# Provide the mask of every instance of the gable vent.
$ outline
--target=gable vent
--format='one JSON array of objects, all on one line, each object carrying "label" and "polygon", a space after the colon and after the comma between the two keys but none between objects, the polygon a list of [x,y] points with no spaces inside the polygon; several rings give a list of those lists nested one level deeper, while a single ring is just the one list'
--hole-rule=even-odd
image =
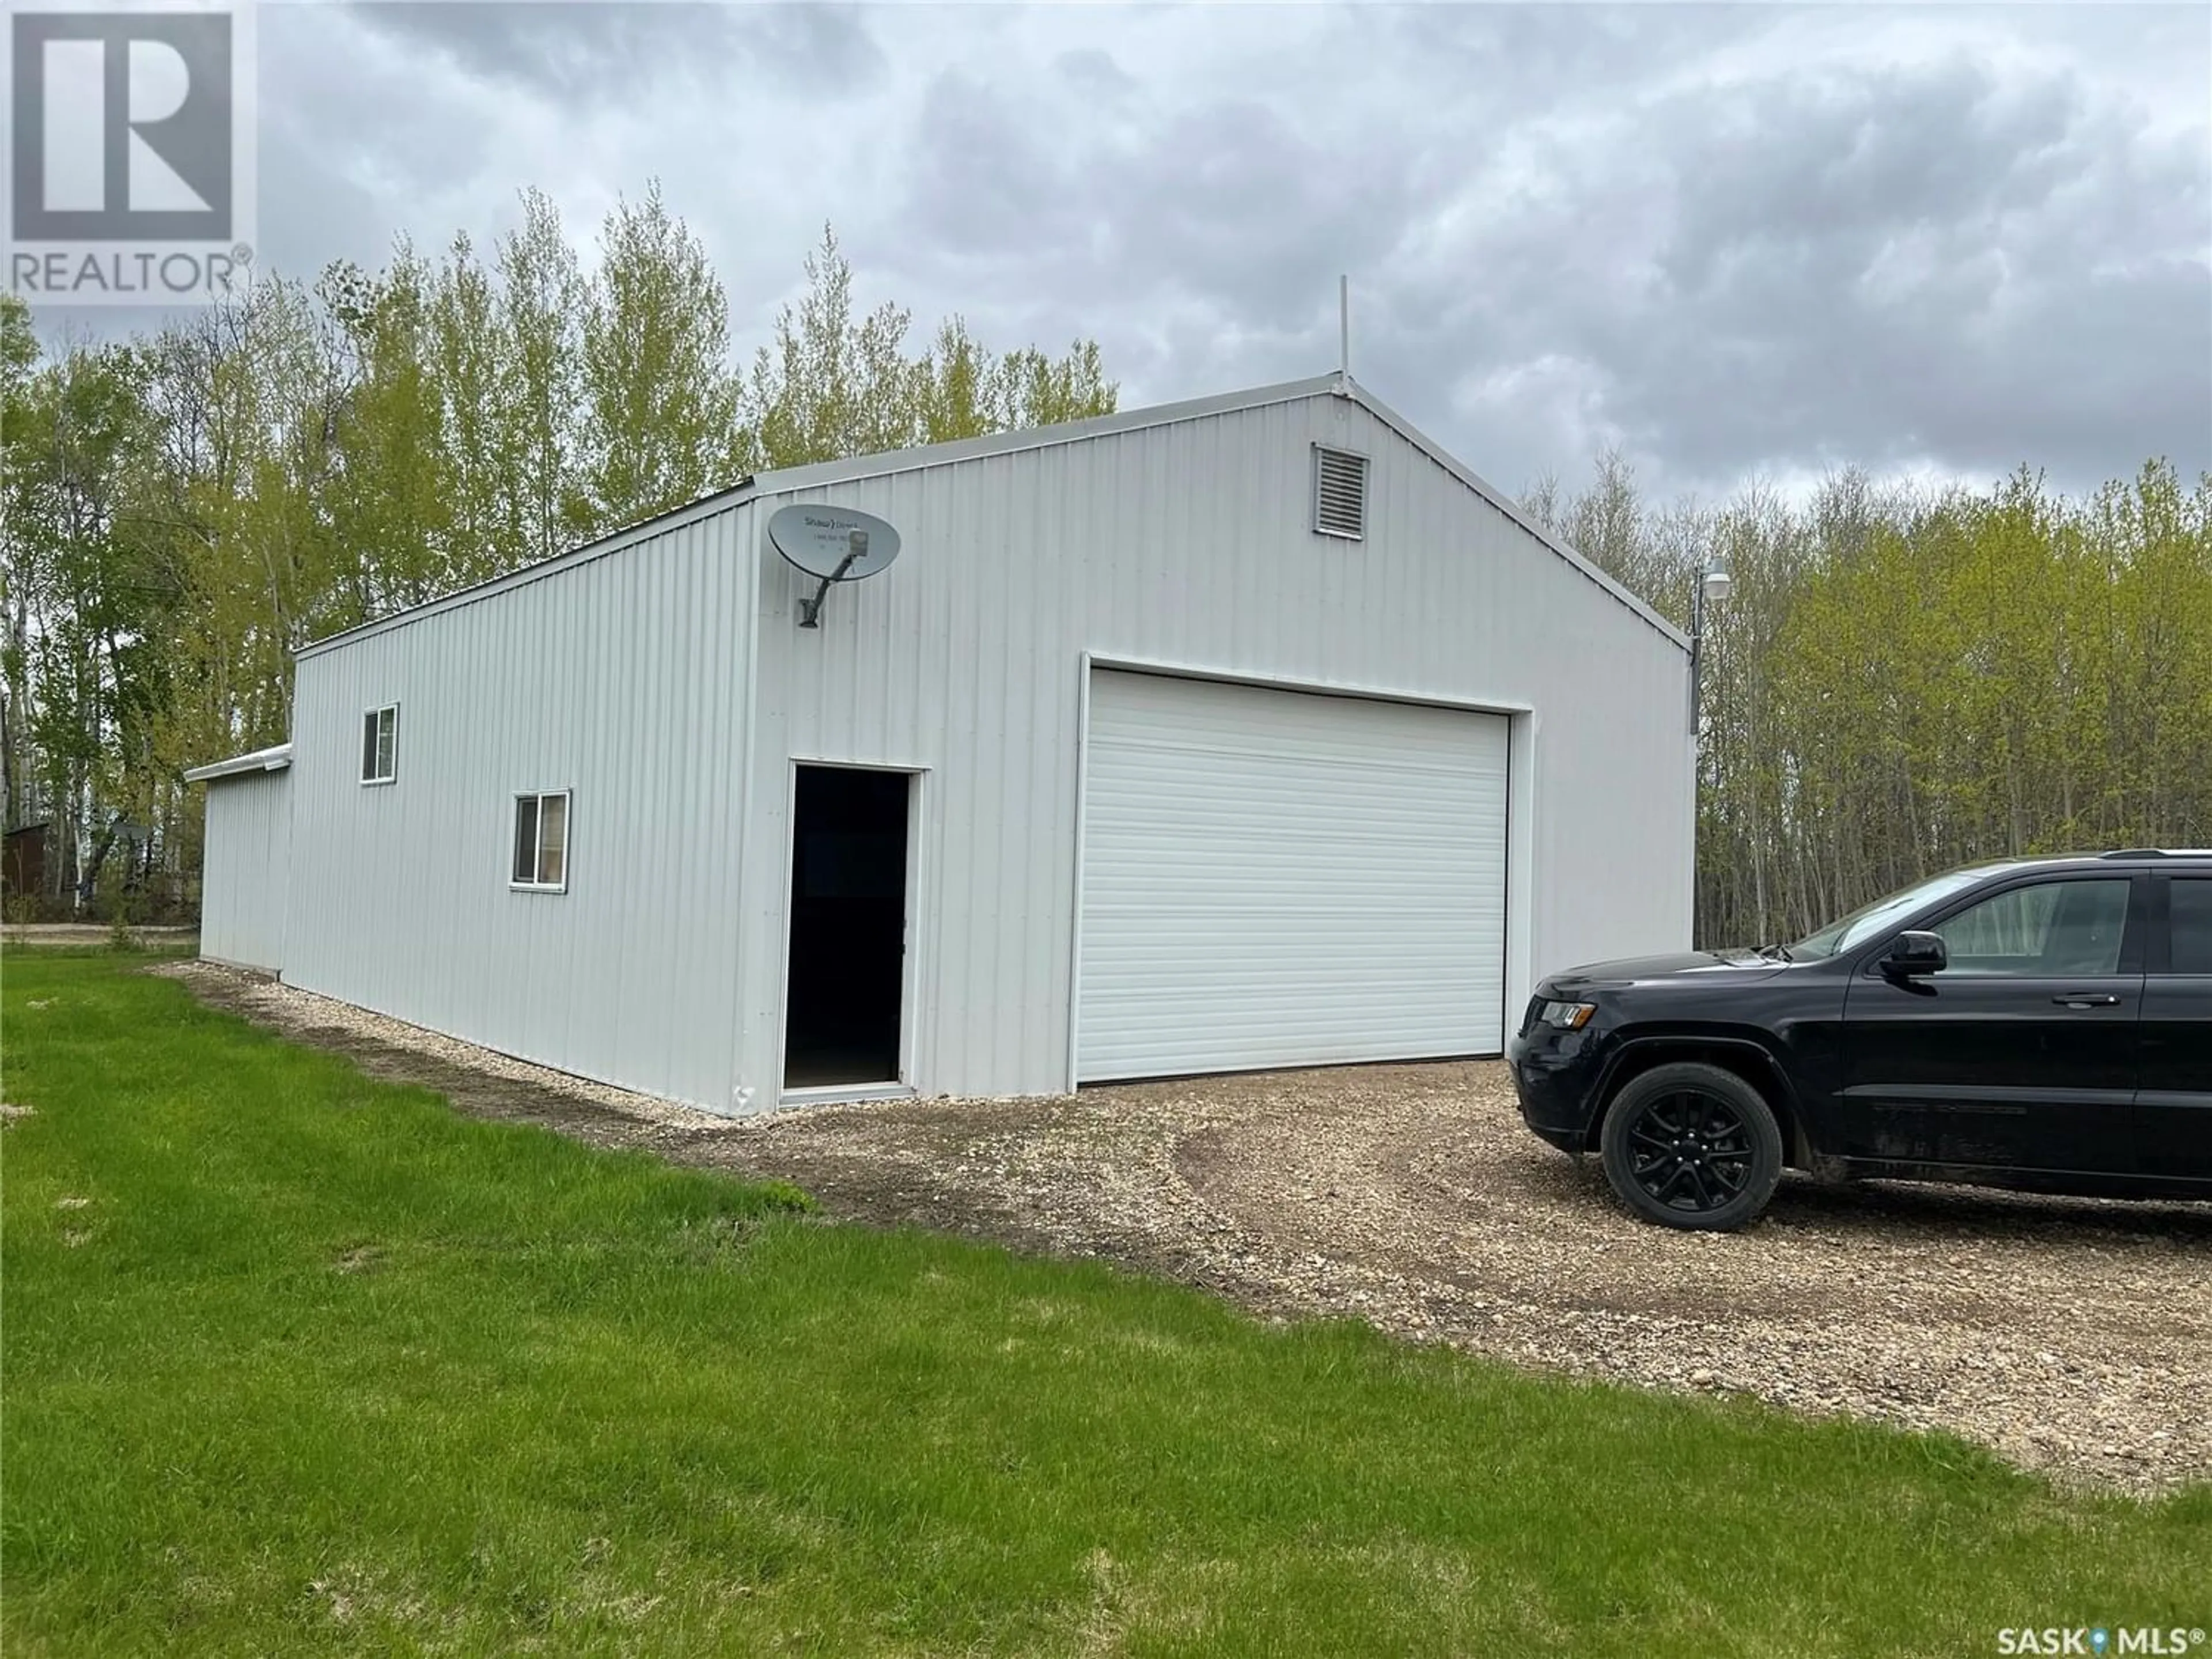
[{"label": "gable vent", "polygon": [[1366,456],[1318,447],[1315,448],[1314,528],[1318,533],[1354,539],[1364,539],[1365,516],[1368,460]]}]

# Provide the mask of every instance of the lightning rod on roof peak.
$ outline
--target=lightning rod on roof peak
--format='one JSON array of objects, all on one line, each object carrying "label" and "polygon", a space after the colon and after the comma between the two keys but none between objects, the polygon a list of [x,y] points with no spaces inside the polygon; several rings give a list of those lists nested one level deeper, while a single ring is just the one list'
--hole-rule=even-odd
[{"label": "lightning rod on roof peak", "polygon": [[1340,276],[1340,379],[1345,381],[1349,381],[1350,321],[1349,280],[1347,273]]}]

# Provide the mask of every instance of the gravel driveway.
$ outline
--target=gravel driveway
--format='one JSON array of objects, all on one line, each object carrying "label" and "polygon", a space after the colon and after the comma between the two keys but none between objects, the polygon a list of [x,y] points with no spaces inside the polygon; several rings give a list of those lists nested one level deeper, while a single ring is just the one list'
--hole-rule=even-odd
[{"label": "gravel driveway", "polygon": [[1527,1364],[1669,1389],[1744,1391],[1807,1413],[1851,1413],[1954,1431],[2063,1477],[2149,1492],[2212,1474],[2212,1205],[2132,1205],[1883,1184],[1827,1190],[1790,1176],[1760,1224],[1737,1236],[1681,1234],[1639,1223],[1612,1198],[1594,1158],[1578,1166],[1522,1130],[1504,1066],[1493,1062],[1387,1066],[1103,1088],[1071,1098],[988,1103],[934,1101],[820,1108],[733,1122],[566,1078],[287,988],[199,963],[167,968],[209,1000],[354,1056],[374,1074],[428,1084],[471,1113],[543,1123],[599,1144],[645,1147],[678,1161],[794,1180],[845,1219],[925,1225],[1025,1248],[1108,1259],[1208,1288],[1269,1316],[1352,1315],[1392,1332]]}]

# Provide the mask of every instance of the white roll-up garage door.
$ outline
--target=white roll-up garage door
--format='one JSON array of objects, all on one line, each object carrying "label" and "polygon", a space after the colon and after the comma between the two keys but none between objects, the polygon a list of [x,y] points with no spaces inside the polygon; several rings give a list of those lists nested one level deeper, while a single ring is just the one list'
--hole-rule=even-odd
[{"label": "white roll-up garage door", "polygon": [[1086,756],[1077,1070],[1081,1080],[1498,1052],[1502,1049],[1508,721],[1501,716],[1101,669],[1092,674]]}]

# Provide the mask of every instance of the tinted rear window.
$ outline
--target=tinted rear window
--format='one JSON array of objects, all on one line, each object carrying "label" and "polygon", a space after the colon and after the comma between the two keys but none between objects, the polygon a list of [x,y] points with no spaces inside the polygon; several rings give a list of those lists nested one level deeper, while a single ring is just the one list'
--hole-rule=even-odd
[{"label": "tinted rear window", "polygon": [[2172,971],[2177,974],[2212,975],[2212,878],[2174,878],[2170,888],[2171,953]]}]

